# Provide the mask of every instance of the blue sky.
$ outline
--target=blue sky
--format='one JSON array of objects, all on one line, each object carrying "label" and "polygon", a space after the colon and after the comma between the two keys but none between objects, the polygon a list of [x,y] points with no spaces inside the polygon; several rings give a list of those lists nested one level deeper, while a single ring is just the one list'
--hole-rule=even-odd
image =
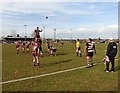
[{"label": "blue sky", "polygon": [[[48,38],[54,38],[53,29],[56,29],[57,34],[57,38],[70,38],[75,39],[77,38],[86,39],[90,37],[93,38],[99,38],[97,37],[106,38],[112,37],[114,38],[118,38],[118,3],[116,2],[6,2],[2,3],[2,8],[0,11],[0,16],[2,16],[2,36],[7,36],[9,33],[9,35],[13,33],[19,34],[23,37],[25,33],[25,29],[24,25],[27,25],[26,32],[28,37],[31,37],[34,30],[38,25],[42,30],[43,28],[44,25],[45,27],[45,31],[41,33],[41,37],[43,37],[45,33],[45,37]],[[48,19],[46,19],[46,16],[48,16]]]}]

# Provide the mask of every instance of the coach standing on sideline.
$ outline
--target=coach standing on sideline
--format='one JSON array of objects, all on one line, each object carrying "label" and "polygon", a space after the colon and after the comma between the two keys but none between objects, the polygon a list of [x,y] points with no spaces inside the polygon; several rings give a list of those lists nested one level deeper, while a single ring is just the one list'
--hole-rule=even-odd
[{"label": "coach standing on sideline", "polygon": [[[111,62],[112,66],[110,71],[113,72],[114,72],[114,68],[115,64],[114,61],[115,57],[117,54],[117,45],[114,41],[113,38],[109,38],[109,43],[107,47],[107,50],[106,54],[109,58],[110,62]],[[109,61],[106,65],[107,68],[106,69],[107,72],[109,72]]]}]

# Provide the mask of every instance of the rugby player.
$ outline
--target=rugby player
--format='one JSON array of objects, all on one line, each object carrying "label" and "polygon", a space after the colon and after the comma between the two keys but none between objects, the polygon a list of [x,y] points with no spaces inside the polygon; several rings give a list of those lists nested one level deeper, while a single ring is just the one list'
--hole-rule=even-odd
[{"label": "rugby player", "polygon": [[27,54],[29,52],[30,42],[27,42],[26,47]]},{"label": "rugby player", "polygon": [[40,36],[39,32],[43,32],[42,31],[41,29],[40,31],[38,26],[37,28],[34,32],[35,36],[34,34],[35,37],[33,38],[40,38]]},{"label": "rugby player", "polygon": [[33,59],[33,66],[36,66],[36,62],[39,67],[40,67],[40,65],[39,60],[40,62],[39,54],[40,56],[39,48],[39,44],[36,42],[35,42],[32,47],[32,51]]},{"label": "rugby player", "polygon": [[50,47],[50,56],[56,56],[57,49],[55,47],[51,46]]},{"label": "rugby player", "polygon": [[82,54],[80,50],[81,46],[80,45],[79,39],[77,39],[76,44],[76,49],[77,57],[79,53],[80,55],[81,58],[82,56]]},{"label": "rugby player", "polygon": [[16,41],[16,53],[19,54],[20,46],[20,41]]},{"label": "rugby player", "polygon": [[87,64],[87,68],[89,68],[89,67],[94,65],[93,62],[93,54],[95,53],[96,55],[96,51],[95,46],[91,38],[89,38],[89,40],[87,42],[84,50],[86,54]]},{"label": "rugby player", "polygon": [[25,53],[25,44],[24,41],[21,47],[22,47],[22,52]]},{"label": "rugby player", "polygon": [[46,43],[48,52],[50,52],[50,41],[47,39]]}]

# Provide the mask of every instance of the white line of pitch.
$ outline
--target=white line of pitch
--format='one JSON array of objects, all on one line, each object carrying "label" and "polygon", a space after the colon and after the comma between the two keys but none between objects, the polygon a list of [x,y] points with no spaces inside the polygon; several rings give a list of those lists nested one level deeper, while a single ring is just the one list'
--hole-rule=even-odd
[{"label": "white line of pitch", "polygon": [[13,80],[2,82],[0,82],[0,84],[5,84],[14,82],[21,81],[25,80],[32,79],[36,78],[41,77],[52,75],[62,73],[71,71],[83,68],[87,67],[86,66],[82,66],[80,67],[74,68],[61,71],[54,72],[46,74],[34,76],[24,78]]},{"label": "white line of pitch", "polygon": [[[30,79],[38,78],[46,76],[53,75],[61,73],[68,72],[79,69],[85,68],[87,66],[80,66],[82,67],[78,67],[65,70],[61,71],[54,72],[46,74],[34,76],[24,78],[13,80],[6,81],[4,82],[0,82],[0,84],[4,84],[11,83],[19,81],[22,81]],[[115,60],[119,60],[120,58],[118,59]],[[97,62],[95,65],[98,64]]]}]

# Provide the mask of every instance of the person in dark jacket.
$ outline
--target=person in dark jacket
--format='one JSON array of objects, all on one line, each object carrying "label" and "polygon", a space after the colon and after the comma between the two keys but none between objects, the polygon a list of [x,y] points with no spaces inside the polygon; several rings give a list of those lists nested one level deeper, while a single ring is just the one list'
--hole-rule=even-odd
[{"label": "person in dark jacket", "polygon": [[116,55],[117,55],[117,45],[114,41],[113,38],[110,38],[109,41],[109,45],[108,43],[106,54],[109,58],[110,62],[109,61],[106,65],[106,72],[109,72],[109,64],[111,61],[112,66],[110,71],[113,72],[114,72],[114,68],[115,64],[114,60]]}]

